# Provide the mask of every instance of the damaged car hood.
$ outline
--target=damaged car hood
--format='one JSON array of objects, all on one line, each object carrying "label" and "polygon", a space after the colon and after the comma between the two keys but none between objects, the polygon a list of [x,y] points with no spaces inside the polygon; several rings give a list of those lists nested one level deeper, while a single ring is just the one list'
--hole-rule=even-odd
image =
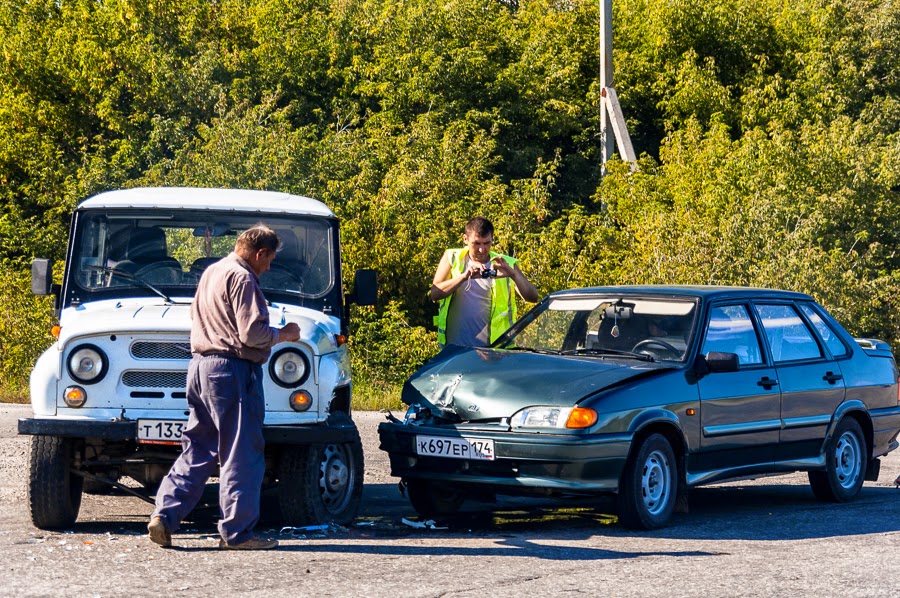
[{"label": "damaged car hood", "polygon": [[603,359],[581,356],[563,356],[490,349],[448,347],[420,369],[405,383],[402,396],[404,403],[422,405],[438,413],[454,413],[464,421],[497,419],[510,416],[524,407],[536,405],[550,405],[571,406],[583,399],[604,389],[652,372],[672,369],[672,364],[635,361],[627,359]]}]

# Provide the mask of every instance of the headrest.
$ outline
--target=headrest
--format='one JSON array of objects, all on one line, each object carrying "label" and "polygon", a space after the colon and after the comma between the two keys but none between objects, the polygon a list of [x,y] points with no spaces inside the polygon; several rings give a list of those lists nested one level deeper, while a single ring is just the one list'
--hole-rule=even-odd
[{"label": "headrest", "polygon": [[160,260],[167,256],[165,234],[162,229],[155,227],[141,228],[134,229],[128,240],[127,249],[127,259],[137,262]]}]

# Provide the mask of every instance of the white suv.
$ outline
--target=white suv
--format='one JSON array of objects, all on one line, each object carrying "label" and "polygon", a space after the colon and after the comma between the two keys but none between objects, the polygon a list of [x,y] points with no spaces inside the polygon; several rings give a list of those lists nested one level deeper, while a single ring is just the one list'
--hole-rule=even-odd
[{"label": "white suv", "polygon": [[263,221],[277,231],[285,245],[259,282],[268,301],[272,326],[296,321],[302,332],[298,342],[279,345],[264,367],[266,464],[264,496],[274,496],[283,521],[297,525],[330,522],[345,524],[355,518],[363,487],[363,455],[358,432],[350,416],[351,378],[347,349],[349,302],[373,305],[377,291],[374,270],[357,271],[354,295],[343,295],[338,220],[323,203],[306,197],[262,191],[185,188],[144,188],[104,193],[86,200],[74,211],[62,285],[52,285],[50,260],[36,259],[32,267],[32,291],[42,295],[55,294],[59,325],[57,342],[38,359],[30,381],[33,418],[19,420],[19,433],[32,435],[28,500],[33,523],[40,528],[70,527],[77,518],[83,489],[113,487],[149,501],[180,450],[180,433],[187,420],[186,374],[190,357],[190,307],[201,273],[209,264],[232,252],[238,233]]}]

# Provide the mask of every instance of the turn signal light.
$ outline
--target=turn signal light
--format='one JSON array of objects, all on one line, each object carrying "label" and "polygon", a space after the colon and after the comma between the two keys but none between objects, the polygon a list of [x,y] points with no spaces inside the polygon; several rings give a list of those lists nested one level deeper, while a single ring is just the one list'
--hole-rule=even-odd
[{"label": "turn signal light", "polygon": [[566,428],[572,428],[576,429],[587,428],[595,424],[598,419],[598,415],[594,409],[577,407],[572,409],[566,423]]},{"label": "turn signal light", "polygon": [[339,347],[343,345],[348,341],[347,336],[342,334],[337,334],[339,335],[335,335],[335,337],[336,345]]},{"label": "turn signal light", "polygon": [[70,386],[65,389],[63,399],[67,406],[74,408],[82,407],[86,401],[86,392],[80,386]]},{"label": "turn signal light", "polygon": [[59,325],[53,325],[51,329],[51,334],[54,338],[58,338],[60,334],[61,330],[61,326]]},{"label": "turn signal light", "polygon": [[312,396],[306,390],[297,390],[291,394],[289,400],[291,408],[296,411],[301,412],[308,411],[312,404]]}]

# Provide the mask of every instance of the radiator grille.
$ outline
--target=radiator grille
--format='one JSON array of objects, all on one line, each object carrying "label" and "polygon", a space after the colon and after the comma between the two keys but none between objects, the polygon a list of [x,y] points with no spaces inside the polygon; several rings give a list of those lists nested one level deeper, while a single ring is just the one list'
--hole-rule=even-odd
[{"label": "radiator grille", "polygon": [[122,377],[122,381],[127,387],[142,388],[186,388],[186,372],[160,372],[126,371]]},{"label": "radiator grille", "polygon": [[131,346],[131,353],[133,357],[140,359],[191,359],[190,342],[160,342],[138,341]]}]

